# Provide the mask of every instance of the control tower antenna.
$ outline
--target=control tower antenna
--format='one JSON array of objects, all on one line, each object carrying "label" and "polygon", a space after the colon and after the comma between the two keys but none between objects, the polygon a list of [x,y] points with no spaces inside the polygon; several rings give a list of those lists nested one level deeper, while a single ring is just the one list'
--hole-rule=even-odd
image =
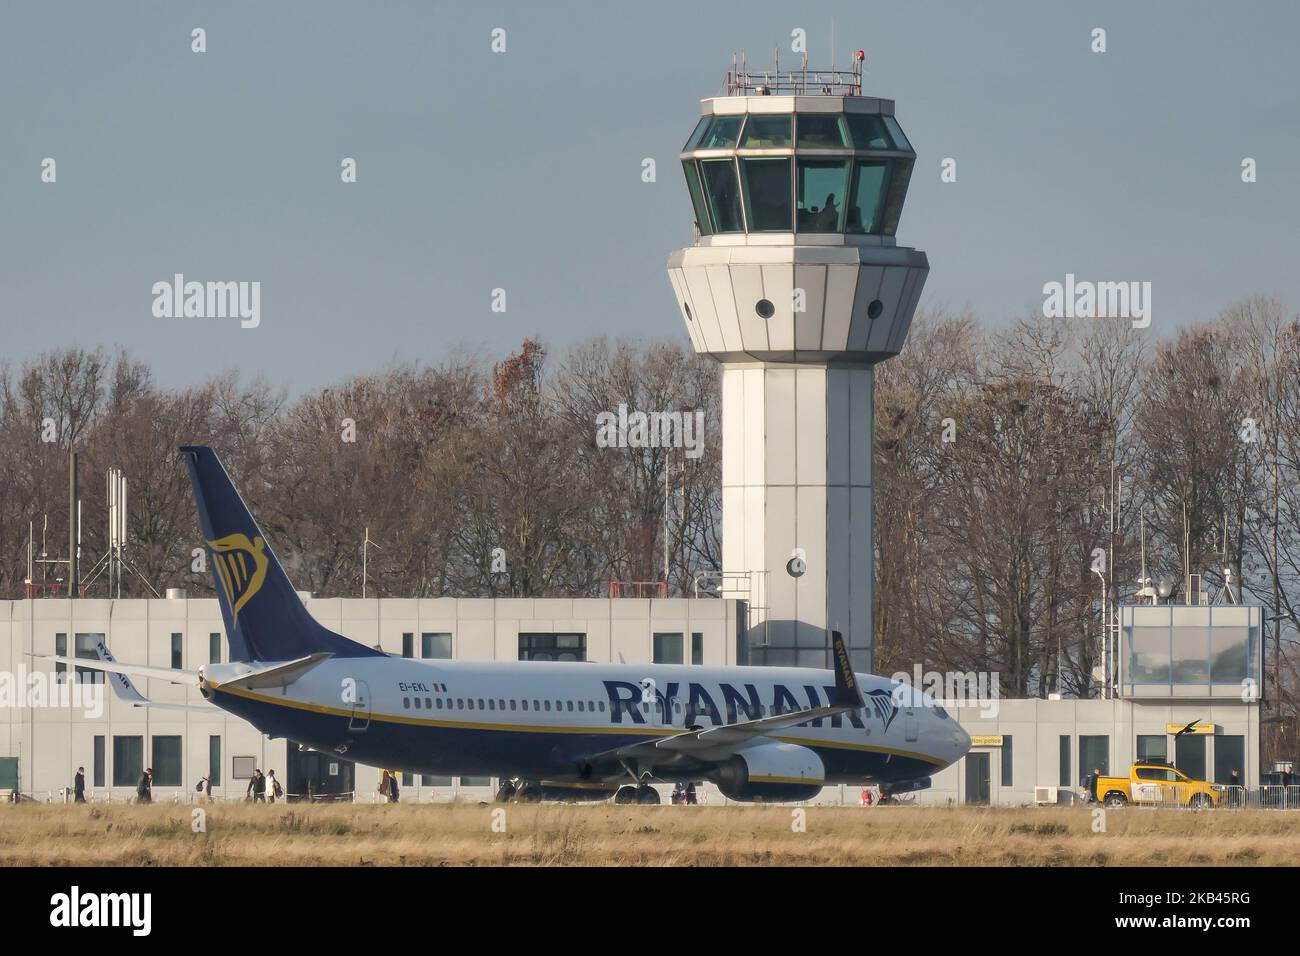
[{"label": "control tower antenna", "polygon": [[701,101],[701,117],[680,156],[700,235],[691,246],[671,253],[668,278],[694,349],[722,365],[722,595],[749,601],[746,628],[750,663],[826,667],[831,621],[843,622],[859,667],[872,668],[873,514],[872,433],[874,365],[897,355],[903,346],[930,267],[924,251],[898,245],[895,238],[916,156],[896,118],[894,101],[862,94],[862,50],[850,70],[748,71],[745,59],[728,74],[725,95]]}]

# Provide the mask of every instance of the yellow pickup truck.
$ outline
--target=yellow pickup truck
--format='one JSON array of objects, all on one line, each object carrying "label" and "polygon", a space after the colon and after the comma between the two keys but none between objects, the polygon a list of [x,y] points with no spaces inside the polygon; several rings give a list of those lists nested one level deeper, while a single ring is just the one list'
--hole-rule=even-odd
[{"label": "yellow pickup truck", "polygon": [[1225,787],[1193,779],[1168,764],[1153,762],[1133,763],[1128,777],[1099,776],[1089,781],[1088,790],[1090,799],[1110,807],[1117,807],[1129,804],[1183,806],[1198,808],[1212,808],[1220,805],[1225,798]]}]

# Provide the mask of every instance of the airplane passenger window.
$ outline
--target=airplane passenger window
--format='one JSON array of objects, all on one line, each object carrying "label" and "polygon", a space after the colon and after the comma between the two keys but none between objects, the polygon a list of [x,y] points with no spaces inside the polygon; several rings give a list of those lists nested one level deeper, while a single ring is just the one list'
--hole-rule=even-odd
[{"label": "airplane passenger window", "polygon": [[488,699],[488,710],[495,710],[495,699]]},{"label": "airplane passenger window", "polygon": [[459,698],[455,700],[457,709],[463,709],[464,705],[464,700]]},{"label": "airplane passenger window", "polygon": [[474,700],[471,698],[467,700],[467,709],[474,710]]},{"label": "airplane passenger window", "polygon": [[431,698],[425,698],[425,709],[432,709],[433,706]]},{"label": "airplane passenger window", "polygon": [[603,701],[599,702],[598,703],[598,707],[601,712],[605,712],[605,704]]},{"label": "airplane passenger window", "polygon": [[539,711],[542,709],[538,700],[534,698],[533,703],[533,707],[534,711]]},{"label": "airplane passenger window", "polygon": [[587,703],[588,710],[591,712],[595,712],[596,708],[595,703],[589,700]]},{"label": "airplane passenger window", "polygon": [[549,699],[545,701],[545,710],[550,712],[551,708],[551,702]]},{"label": "airplane passenger window", "polygon": [[571,713],[574,709],[574,703],[571,699],[567,703],[567,710]]},{"label": "airplane passenger window", "polygon": [[478,699],[478,707],[480,710],[484,709],[484,700],[482,699]]},{"label": "airplane passenger window", "polygon": [[498,699],[498,708],[503,711],[506,709],[505,699]]},{"label": "airplane passenger window", "polygon": [[443,709],[443,699],[437,697],[436,702],[437,709]]},{"label": "airplane passenger window", "polygon": [[584,702],[580,700],[577,703],[579,712],[584,712]]},{"label": "airplane passenger window", "polygon": [[421,709],[422,700],[418,697],[414,699],[414,705],[416,709]]},{"label": "airplane passenger window", "polygon": [[515,712],[516,708],[516,699],[510,699],[510,710]]},{"label": "airplane passenger window", "polygon": [[554,703],[556,703],[556,711],[563,711],[563,702],[558,700]]},{"label": "airplane passenger window", "polygon": [[529,710],[529,703],[527,699],[523,699],[521,702],[522,706],[522,710],[527,711]]},{"label": "airplane passenger window", "polygon": [[410,707],[410,702],[409,698],[403,697],[403,704],[404,708],[409,709]]}]

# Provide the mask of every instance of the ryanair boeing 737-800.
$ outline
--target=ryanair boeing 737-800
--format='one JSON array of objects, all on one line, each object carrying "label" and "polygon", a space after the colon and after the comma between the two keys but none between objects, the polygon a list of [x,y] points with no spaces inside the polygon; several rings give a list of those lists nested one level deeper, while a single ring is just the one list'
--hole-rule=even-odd
[{"label": "ryanair boeing 737-800", "polygon": [[615,799],[620,802],[659,802],[651,783],[710,780],[729,798],[745,801],[812,799],[825,784],[877,784],[886,794],[928,787],[930,775],[965,755],[971,739],[938,705],[915,688],[853,671],[842,636],[832,633],[833,668],[719,667],[630,664],[430,661],[394,657],[331,632],[309,614],[215,453],[208,447],[181,448],[189,471],[229,642],[230,663],[210,664],[191,674],[208,705],[155,704],[135,690],[129,675],[177,682],[186,672],[119,663],[102,647],[99,662],[54,656],[49,659],[115,673],[114,690],[137,706],[218,707],[246,720],[263,733],[370,765],[423,774],[496,776],[503,781],[501,798]]}]

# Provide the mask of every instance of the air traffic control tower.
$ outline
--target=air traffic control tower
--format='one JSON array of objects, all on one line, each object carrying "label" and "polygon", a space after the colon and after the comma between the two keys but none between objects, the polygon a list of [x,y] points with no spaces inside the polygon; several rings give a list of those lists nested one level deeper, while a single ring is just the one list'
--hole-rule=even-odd
[{"label": "air traffic control tower", "polygon": [[896,120],[893,100],[862,95],[861,53],[850,71],[762,73],[733,70],[727,74],[726,95],[701,101],[702,116],[680,155],[698,229],[695,243],[670,255],[667,270],[693,346],[722,363],[722,595],[748,601],[748,660],[757,664],[828,667],[829,630],[837,626],[848,636],[856,668],[873,667],[873,524],[872,471],[873,366],[900,352],[929,270],[925,252],[897,245],[895,237],[916,155]]}]

